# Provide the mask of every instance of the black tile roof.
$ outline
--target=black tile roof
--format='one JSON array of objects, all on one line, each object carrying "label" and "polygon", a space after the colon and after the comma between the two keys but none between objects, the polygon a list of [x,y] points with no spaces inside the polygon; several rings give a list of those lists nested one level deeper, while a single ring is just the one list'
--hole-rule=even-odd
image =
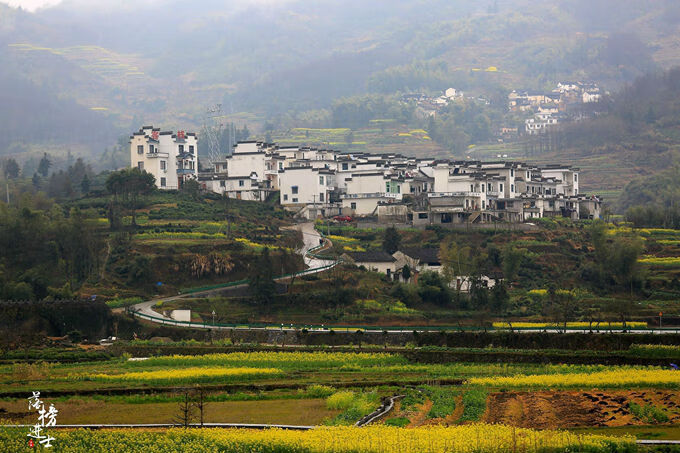
[{"label": "black tile roof", "polygon": [[421,263],[425,264],[440,265],[439,248],[406,248],[399,250],[403,253],[413,259],[418,259]]},{"label": "black tile roof", "polygon": [[395,262],[396,260],[393,256],[386,252],[382,251],[369,251],[365,252],[345,252],[353,261],[358,262]]}]

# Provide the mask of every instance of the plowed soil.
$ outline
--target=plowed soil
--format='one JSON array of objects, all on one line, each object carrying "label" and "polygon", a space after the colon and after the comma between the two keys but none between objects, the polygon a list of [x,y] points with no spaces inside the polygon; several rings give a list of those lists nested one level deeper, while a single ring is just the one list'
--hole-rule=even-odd
[{"label": "plowed soil", "polygon": [[639,390],[641,391],[585,392],[510,392],[494,393],[489,395],[487,410],[483,420],[490,423],[501,423],[521,427],[546,429],[551,428],[561,428],[609,426],[645,425],[650,423],[639,419],[629,412],[629,403],[633,402],[642,406],[653,405],[665,411],[669,418],[668,424],[680,423],[680,395],[672,391],[658,390]]}]

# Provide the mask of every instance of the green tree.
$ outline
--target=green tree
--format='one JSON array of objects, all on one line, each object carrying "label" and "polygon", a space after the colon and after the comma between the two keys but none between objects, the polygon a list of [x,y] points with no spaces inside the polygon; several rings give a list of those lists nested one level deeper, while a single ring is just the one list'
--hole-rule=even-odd
[{"label": "green tree", "polygon": [[509,302],[509,296],[506,285],[504,281],[498,281],[492,289],[490,296],[490,301],[492,310],[499,314],[503,312],[507,309]]},{"label": "green tree", "polygon": [[390,254],[394,253],[398,250],[401,245],[401,235],[394,226],[389,226],[391,227],[386,228],[383,236],[382,247],[384,251]]},{"label": "green tree", "polygon": [[[459,246],[454,240],[450,240],[443,243],[440,248],[440,260],[442,264],[444,277],[447,283],[452,283],[457,278],[467,279],[471,275],[473,268],[472,249],[467,246]],[[460,292],[460,285],[456,284],[456,290]]]},{"label": "green tree", "polygon": [[200,197],[200,186],[198,182],[194,179],[189,179],[182,184],[181,191],[182,193],[187,195],[191,200],[198,201]]},{"label": "green tree", "polygon": [[44,178],[48,176],[49,170],[52,165],[52,163],[47,153],[44,153],[44,154],[39,163],[37,171]]},{"label": "green tree", "polygon": [[270,254],[269,248],[265,247],[256,261],[251,266],[250,270],[249,287],[255,300],[259,305],[266,306],[271,303],[276,293],[276,283],[274,282],[273,265]]},{"label": "green tree", "polygon": [[82,180],[80,185],[82,194],[86,194],[89,193],[90,189],[90,181],[87,175],[88,174],[85,174]]},{"label": "green tree", "polygon": [[10,158],[5,161],[4,166],[4,173],[6,178],[10,179],[14,179],[18,178],[20,171],[19,165],[14,158]]},{"label": "green tree", "polygon": [[524,255],[523,251],[514,247],[507,245],[503,250],[501,257],[502,257],[502,265],[505,281],[512,282],[516,278],[522,262]]},{"label": "green tree", "polygon": [[411,271],[410,266],[407,264],[405,264],[402,269],[402,277],[407,283],[410,279],[412,274]]},{"label": "green tree", "polygon": [[138,208],[139,200],[144,196],[149,194],[155,190],[155,178],[152,174],[142,171],[137,168],[128,168],[119,171],[113,172],[109,175],[106,181],[106,187],[109,193],[113,195],[114,203],[119,203],[127,208],[131,213],[133,226],[136,226],[136,209]]}]

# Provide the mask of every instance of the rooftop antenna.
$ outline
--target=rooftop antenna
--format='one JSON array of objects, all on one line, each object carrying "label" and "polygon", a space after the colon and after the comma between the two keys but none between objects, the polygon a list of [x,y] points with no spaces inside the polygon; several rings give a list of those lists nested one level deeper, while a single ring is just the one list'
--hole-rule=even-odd
[{"label": "rooftop antenna", "polygon": [[203,122],[203,128],[207,143],[208,149],[208,162],[211,167],[215,169],[215,163],[221,160],[222,155],[220,147],[219,135],[224,124],[219,122],[223,115],[221,104],[216,104],[213,106],[209,106],[205,112]]}]

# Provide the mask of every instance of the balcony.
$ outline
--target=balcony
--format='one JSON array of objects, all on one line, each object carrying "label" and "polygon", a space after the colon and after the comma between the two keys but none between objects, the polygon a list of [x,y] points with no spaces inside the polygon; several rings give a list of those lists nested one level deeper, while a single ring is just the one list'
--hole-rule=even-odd
[{"label": "balcony", "polygon": [[429,199],[430,198],[456,197],[481,197],[482,193],[480,192],[466,192],[460,191],[458,192],[432,192],[427,194]]},{"label": "balcony", "polygon": [[194,169],[190,169],[178,168],[177,170],[177,174],[179,175],[190,174],[194,174],[195,172],[195,170]]},{"label": "balcony", "polygon": [[149,158],[168,158],[169,156],[169,154],[167,153],[156,152],[152,153],[146,153],[146,157]]},{"label": "balcony", "polygon": [[340,198],[349,199],[373,198],[388,198],[398,200],[402,200],[402,194],[398,193],[383,193],[377,192],[379,193],[369,193],[349,194],[345,194]]}]

